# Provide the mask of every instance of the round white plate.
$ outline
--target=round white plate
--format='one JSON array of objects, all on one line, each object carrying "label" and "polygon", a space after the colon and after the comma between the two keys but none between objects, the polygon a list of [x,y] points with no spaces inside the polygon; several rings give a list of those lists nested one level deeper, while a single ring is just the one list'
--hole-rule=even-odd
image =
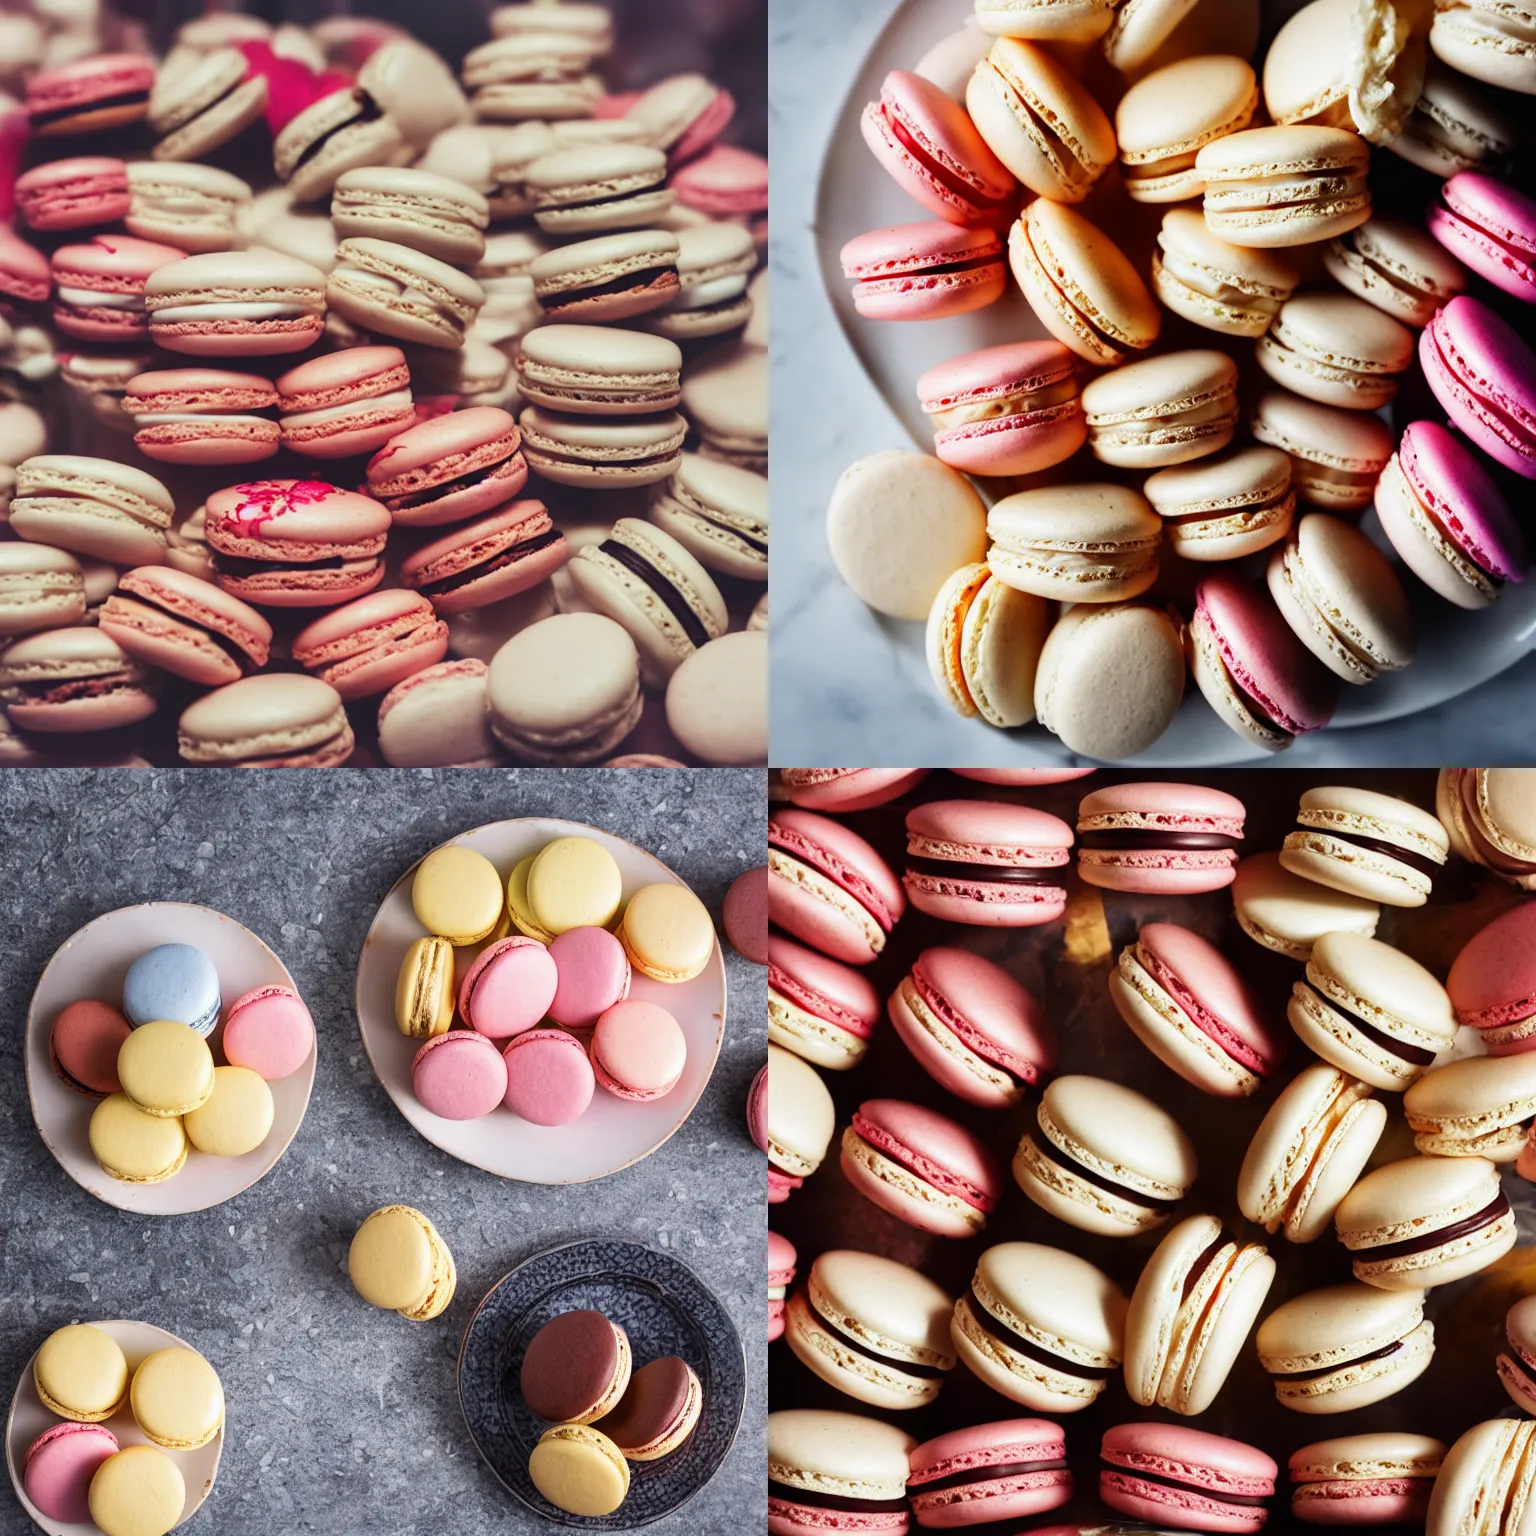
[{"label": "round white plate", "polygon": [[[33,1379],[33,1355],[29,1358],[12,1397],[6,1428],[6,1459],[16,1498],[37,1527],[53,1536],[101,1536],[94,1522],[64,1523],[46,1518],[25,1495],[21,1477],[28,1448],[41,1433],[62,1421],[41,1404]],[[194,1451],[165,1451],[178,1465],[186,1482],[187,1500],[179,1526],[189,1521],[213,1491],[222,1451],[223,1427],[209,1444]],[[136,1321],[93,1321],[91,1325],[112,1336],[123,1350],[131,1373],[147,1355],[169,1346],[191,1347],[175,1335],[152,1324]],[[123,1448],[151,1443],[138,1427],[126,1405],[105,1423]]]},{"label": "round white plate", "polygon": [[[184,1168],[160,1183],[139,1184],[113,1179],[100,1168],[89,1148],[88,1128],[95,1101],[65,1086],[49,1064],[49,1040],[53,1019],[68,1002],[94,997],[120,1004],[124,976],[132,962],[150,948],[174,940],[200,948],[215,965],[225,1005],[257,987],[274,983],[298,990],[279,958],[259,937],[223,914],[191,904],[156,902],[111,911],[81,928],[54,953],[34,990],[27,1021],[26,1073],[33,1115],[44,1142],[70,1177],[104,1202],[140,1214],[183,1214],[218,1205],[252,1186],[277,1163],[302,1123],[314,1080],[316,1053],[297,1071],[271,1085],[275,1122],[262,1146],[238,1158],[215,1157],[190,1148]],[[222,1020],[208,1039],[216,1060],[222,1061]]]},{"label": "round white plate", "polygon": [[[357,974],[356,1005],[364,1045],[377,1077],[402,1114],[429,1141],[452,1156],[503,1177],[543,1184],[580,1183],[607,1176],[653,1153],[686,1121],[706,1086],[722,1043],[726,1007],[725,971],[718,940],[705,971],[689,982],[669,986],[635,974],[629,996],[658,1003],[677,1019],[687,1042],[687,1061],[679,1084],[662,1099],[641,1103],[621,1101],[599,1088],[585,1114],[563,1127],[538,1127],[501,1108],[480,1119],[455,1122],[433,1115],[417,1101],[411,1084],[411,1062],[421,1043],[402,1036],[395,1023],[394,1001],[398,969],[409,945],[425,933],[410,904],[415,865],[401,876],[376,914],[366,939]],[[647,851],[596,828],[552,818],[506,820],[478,828],[450,840],[487,856],[505,879],[516,864],[560,836],[592,837],[613,855],[621,872],[625,900],[643,884],[682,881]],[[457,975],[462,979],[477,949],[457,950]]]},{"label": "round white plate", "polygon": [[[949,319],[915,323],[878,323],[858,317],[837,255],[845,241],[866,231],[930,217],[878,167],[860,135],[859,117],[890,69],[909,69],[937,42],[961,28],[971,8],[967,0],[903,0],[851,81],[822,163],[815,224],[815,254],[827,294],[852,349],[884,405],[920,450],[932,451],[932,427],[918,405],[914,383],[928,367],[961,353],[1006,341],[1048,336],[1011,278],[1006,298],[985,309]],[[1362,687],[1344,686],[1332,728],[1378,723],[1411,714],[1459,696],[1511,666],[1531,648],[1536,630],[1536,578],[1508,588],[1490,610],[1466,613],[1434,597],[1410,574],[1404,574],[1420,643],[1412,666]],[[1162,739],[1132,762],[1152,766],[1197,763],[1207,766],[1268,759],[1221,724],[1190,681],[1184,706]],[[1037,725],[1006,733],[958,718],[949,729],[969,745],[953,760],[1001,764],[1066,756],[1063,746]],[[868,621],[891,633],[907,687],[931,696],[921,625],[892,626],[870,614]],[[1171,559],[1155,593],[1175,596],[1186,615],[1198,568]],[[1113,206],[1139,236],[1124,242],[1140,257],[1164,210],[1129,208],[1119,198]],[[988,502],[1011,488],[1001,481],[978,483]],[[1390,554],[1372,512],[1362,526]],[[1097,197],[1084,205],[1089,218],[1100,217]],[[1262,574],[1264,555],[1244,564]]]}]

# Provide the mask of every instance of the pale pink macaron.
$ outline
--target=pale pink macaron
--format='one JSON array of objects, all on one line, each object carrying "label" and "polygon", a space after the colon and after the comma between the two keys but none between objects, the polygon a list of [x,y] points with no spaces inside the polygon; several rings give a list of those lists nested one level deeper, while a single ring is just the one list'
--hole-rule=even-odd
[{"label": "pale pink macaron", "polygon": [[147,456],[158,461],[181,464],[221,466],[263,461],[278,451],[279,429],[275,419],[261,414],[277,404],[277,391],[264,376],[209,368],[155,370],[132,377],[122,398],[122,407],[135,421],[134,444]]},{"label": "pale pink macaron", "polygon": [[460,1121],[481,1118],[500,1106],[508,1087],[508,1070],[501,1051],[485,1036],[473,1030],[454,1029],[425,1041],[412,1061],[412,1083],[416,1098],[429,1112],[445,1119]]},{"label": "pale pink macaron", "polygon": [[[766,1064],[755,1074],[749,1089],[746,1108],[746,1118],[750,1138],[760,1151],[766,1152],[768,1148],[767,1131],[767,1106],[768,1070]],[[770,1188],[773,1182],[774,1170],[769,1169]]]},{"label": "pale pink macaron", "polygon": [[677,1085],[687,1060],[686,1040],[676,1019],[660,1005],[630,998],[606,1010],[597,1021],[588,1051],[597,1082],[608,1092],[624,1100],[647,1101],[662,1098]]},{"label": "pale pink macaron", "polygon": [[768,1318],[767,1333],[769,1343],[783,1336],[785,1322],[786,1294],[794,1279],[798,1254],[794,1245],[779,1233],[769,1230],[767,1241]]},{"label": "pale pink macaron", "polygon": [[1504,182],[1476,171],[1463,171],[1442,183],[1439,199],[1429,212],[1429,229],[1436,239],[1467,267],[1503,291],[1529,303],[1536,303],[1536,200]]},{"label": "pale pink macaron", "polygon": [[1062,881],[1071,858],[1072,827],[1050,814],[1024,806],[984,801],[936,801],[917,807],[906,815],[907,851],[903,884],[913,906],[929,915],[971,925],[998,927],[1030,926],[1052,921],[1063,913],[1067,895]]},{"label": "pale pink macaron", "polygon": [[523,1119],[540,1126],[560,1126],[581,1117],[590,1104],[595,1088],[595,1077],[587,1052],[578,1039],[561,1029],[538,1028],[513,1037],[503,1051],[506,1070],[505,1106]]},{"label": "pale pink macaron", "polygon": [[309,360],[276,378],[275,385],[281,416],[282,445],[307,457],[327,459],[374,452],[413,425],[416,416],[405,355],[395,346],[363,346],[349,348]]},{"label": "pale pink macaron", "polygon": [[497,941],[483,950],[464,977],[459,990],[459,1012],[471,1028],[492,1039],[506,1039],[532,1029],[543,1020],[555,996],[558,982],[556,963],[546,945],[528,937],[514,936]]},{"label": "pale pink macaron", "polygon": [[820,1067],[841,1070],[855,1066],[864,1058],[881,1011],[879,994],[863,973],[774,932],[767,938],[769,1039]]},{"label": "pale pink macaron", "polygon": [[620,941],[605,928],[582,926],[566,930],[555,937],[547,950],[556,965],[557,979],[554,994],[546,1009],[556,1023],[569,1028],[592,1028],[604,1012],[628,997],[632,978],[629,960]]},{"label": "pale pink macaron", "polygon": [[1091,768],[1033,768],[1011,769],[955,768],[950,770],[960,776],[979,782],[1011,787],[1035,787],[1068,782],[1092,775],[1096,771]]},{"label": "pale pink macaron", "polygon": [[273,627],[251,606],[211,583],[169,566],[143,566],[124,573],[103,605],[98,618],[99,628],[136,659],[207,688],[228,684],[268,663]]},{"label": "pale pink macaron", "polygon": [[1079,874],[1089,884],[1107,889],[1161,895],[1186,895],[1220,889],[1232,883],[1244,834],[1246,806],[1234,796],[1205,785],[1154,781],[1106,786],[1089,794],[1080,802],[1077,820]]},{"label": "pale pink macaron", "polygon": [[1073,1493],[1073,1477],[1066,1463],[1065,1436],[1060,1426],[1045,1419],[1025,1418],[985,1423],[957,1429],[920,1444],[911,1452],[908,1491],[915,1517],[924,1528],[949,1529],[1025,1519],[1068,1503]]},{"label": "pale pink macaron", "polygon": [[304,628],[292,640],[292,656],[303,668],[331,684],[346,702],[387,692],[405,679],[443,660],[448,650],[448,627],[425,598],[416,593],[393,588],[379,590],[331,611]]},{"label": "pale pink macaron", "polygon": [[96,235],[90,242],[58,247],[50,260],[54,294],[53,320],[59,329],[76,340],[101,343],[143,341],[149,329],[144,297],[145,282],[156,270],[184,259],[184,251],[120,234]]},{"label": "pale pink macaron", "polygon": [[833,958],[853,964],[867,964],[883,951],[887,937],[907,906],[901,884],[880,854],[860,835],[836,821],[811,811],[780,810],[769,818],[769,914],[772,924]]},{"label": "pale pink macaron", "polygon": [[401,565],[401,579],[408,588],[420,591],[440,614],[457,614],[498,602],[540,584],[566,563],[571,549],[563,533],[555,526],[543,501],[521,500],[457,529],[411,554]]},{"label": "pale pink macaron", "polygon": [[272,984],[247,992],[228,1006],[222,1039],[224,1055],[230,1065],[248,1068],[267,1081],[276,1081],[297,1071],[309,1058],[315,1047],[315,1028],[311,1014],[301,998],[286,986]]},{"label": "pale pink macaron", "polygon": [[119,221],[128,213],[131,201],[126,166],[122,160],[109,157],[87,156],[47,161],[28,170],[16,179],[14,190],[16,204],[26,224],[35,231],[54,232],[108,225]]},{"label": "pale pink macaron", "polygon": [[1266,1453],[1251,1445],[1180,1424],[1141,1422],[1119,1425],[1105,1432],[1101,1444],[1100,1499],[1113,1510],[1156,1527],[1244,1536],[1262,1530],[1268,1517],[1267,1500],[1274,1495],[1278,1466]]},{"label": "pale pink macaron", "polygon": [[485,406],[452,411],[408,427],[388,440],[369,461],[367,472],[369,491],[389,508],[396,524],[407,526],[439,526],[482,515],[511,501],[523,488],[529,473],[521,448],[521,434],[513,417],[501,408]]},{"label": "pale pink macaron", "polygon": [[676,171],[669,180],[679,203],[707,214],[713,219],[743,218],[767,210],[769,195],[769,172],[767,159],[757,153],[731,145],[716,144],[701,156]]},{"label": "pale pink macaron", "polygon": [[850,240],[841,248],[840,259],[845,276],[854,282],[852,293],[855,310],[867,320],[910,321],[944,318],[983,308],[1001,299],[1006,289],[1007,275],[1002,242],[994,229],[961,226],[937,220],[876,229]]},{"label": "pale pink macaron", "polygon": [[808,810],[837,813],[868,809],[895,800],[925,778],[931,770],[923,769],[840,768],[789,768],[781,771],[782,780],[794,804]]},{"label": "pale pink macaron", "polygon": [[27,1449],[22,1472],[22,1483],[28,1498],[48,1520],[87,1527],[92,1518],[88,1498],[92,1478],[101,1465],[120,1450],[116,1436],[103,1423],[63,1422],[46,1429]]}]

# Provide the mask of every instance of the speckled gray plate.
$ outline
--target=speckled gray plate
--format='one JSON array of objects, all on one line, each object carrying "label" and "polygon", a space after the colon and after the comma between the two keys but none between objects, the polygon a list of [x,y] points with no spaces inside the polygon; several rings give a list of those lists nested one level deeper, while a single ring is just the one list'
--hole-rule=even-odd
[{"label": "speckled gray plate", "polygon": [[[511,1494],[548,1521],[592,1530],[619,1531],[645,1526],[683,1506],[714,1474],[735,1439],[745,1402],[745,1360],[742,1342],[724,1306],[690,1269],[669,1255],[643,1245],[618,1240],[581,1242],[555,1248],[530,1258],[492,1287],[472,1317],[461,1345],[458,1374],[459,1401],[475,1446]],[[599,1310],[628,1333],[636,1368],[660,1356],[679,1355],[697,1372],[703,1387],[703,1409],[697,1429],[680,1450],[654,1463],[630,1463],[631,1485],[623,1505],[607,1518],[584,1518],[564,1514],[541,1497],[527,1473],[529,1457],[546,1425],[522,1401],[518,1386],[523,1355],[536,1330],[557,1314],[582,1307]]]}]

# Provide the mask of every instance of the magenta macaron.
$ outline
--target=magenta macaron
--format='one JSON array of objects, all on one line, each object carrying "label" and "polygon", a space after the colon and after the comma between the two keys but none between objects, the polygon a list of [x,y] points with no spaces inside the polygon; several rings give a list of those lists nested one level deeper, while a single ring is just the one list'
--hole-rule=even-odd
[{"label": "magenta macaron", "polygon": [[818,1066],[838,1070],[854,1067],[864,1057],[881,1011],[879,995],[862,972],[774,932],[768,939],[768,1038]]},{"label": "magenta macaron", "polygon": [[921,408],[934,424],[934,452],[939,459],[966,473],[995,476],[1027,475],[1069,459],[1086,441],[1087,429],[1071,352],[1056,340],[1041,340],[1011,343],[964,354],[930,368],[916,381]]},{"label": "magenta macaron", "polygon": [[416,418],[407,363],[401,349],[391,346],[358,346],[311,359],[279,376],[274,383],[281,419],[282,445],[306,457],[325,459],[375,452],[412,426]]},{"label": "magenta macaron", "polygon": [[955,224],[1002,226],[1011,216],[1019,196],[1015,178],[988,146],[962,106],[927,79],[906,71],[891,71],[884,80],[879,100],[868,105],[861,117],[862,136],[876,158],[903,190],[940,218]]},{"label": "magenta macaron", "polygon": [[538,585],[566,563],[571,549],[562,531],[555,527],[544,502],[530,499],[515,501],[488,516],[463,525],[412,554],[401,565],[401,579],[406,587],[420,591],[440,614],[459,614],[497,602]]},{"label": "magenta macaron", "polygon": [[170,566],[145,566],[125,572],[99,612],[98,626],[130,655],[173,675],[210,688],[230,683],[266,665],[273,636],[272,626],[252,606],[209,582]]},{"label": "magenta macaron", "polygon": [[683,1031],[671,1013],[655,1003],[629,998],[605,1010],[596,1022],[588,1051],[598,1086],[617,1097],[638,1103],[663,1098],[677,1085],[686,1063],[687,1051]]},{"label": "magenta macaron", "polygon": [[832,813],[849,812],[871,808],[894,801],[928,776],[929,769],[837,768],[799,768],[781,770],[781,778],[792,802],[801,808]]},{"label": "magenta macaron", "polygon": [[543,1020],[555,996],[558,983],[557,963],[546,946],[532,938],[513,936],[492,943],[482,951],[464,977],[459,989],[459,1012],[471,1028],[492,1039],[506,1039],[532,1029]]},{"label": "magenta macaron", "polygon": [[1059,1425],[1040,1418],[1022,1418],[974,1425],[949,1432],[919,1445],[910,1454],[908,1493],[917,1523],[926,1529],[953,1529],[1025,1519],[1070,1502],[1074,1483],[1066,1461],[1065,1434]]},{"label": "magenta macaron", "polygon": [[901,884],[883,858],[864,838],[838,822],[817,813],[795,809],[777,811],[769,819],[769,914],[772,924],[834,958],[853,964],[867,964],[883,951],[886,940],[906,906]]},{"label": "magenta macaron", "polygon": [[603,1013],[628,997],[632,978],[630,963],[621,942],[605,928],[583,926],[566,930],[555,937],[547,949],[556,966],[557,977],[554,995],[546,1007],[550,1018],[566,1028],[592,1028]]},{"label": "magenta macaron", "polygon": [[888,1018],[915,1060],[938,1084],[966,1102],[988,1108],[1006,1108],[1020,1101],[1026,1088],[1038,1082],[1056,1065],[1056,1039],[1040,1002],[1014,977],[990,960],[957,947],[935,946],[920,953],[887,1002]]},{"label": "magenta macaron", "polygon": [[856,312],[871,320],[912,321],[944,318],[986,307],[1002,297],[1006,288],[1006,269],[1002,241],[993,228],[956,225],[939,219],[883,228],[855,237],[842,247],[840,258],[844,275],[855,283],[851,294]]},{"label": "magenta macaron", "polygon": [[367,466],[368,488],[389,509],[396,523],[408,527],[445,525],[482,515],[510,502],[525,485],[529,469],[522,453],[520,431],[510,413],[495,407],[470,407],[426,420],[394,436],[375,453]]},{"label": "magenta macaron", "polygon": [[505,1106],[527,1122],[543,1126],[559,1126],[579,1118],[589,1106],[595,1090],[595,1076],[586,1050],[575,1036],[560,1029],[537,1028],[513,1037],[505,1048]]},{"label": "magenta macaron", "polygon": [[895,1099],[870,1099],[859,1106],[841,1140],[840,1165],[850,1185],[877,1206],[918,1230],[941,1236],[966,1239],[982,1232],[1006,1185],[1003,1170],[987,1146],[964,1127],[926,1107]]},{"label": "magenta macaron", "polygon": [[1178,1424],[1131,1423],[1107,1430],[1101,1442],[1100,1499],[1111,1509],[1154,1526],[1201,1532],[1250,1533],[1263,1529],[1268,1513],[1265,1501],[1274,1495],[1278,1465],[1262,1451],[1245,1443]]},{"label": "magenta macaron", "polygon": [[448,650],[448,627],[425,598],[416,593],[392,588],[373,592],[327,613],[300,631],[291,641],[292,658],[308,671],[326,681],[347,701],[382,694],[414,674],[443,660]]},{"label": "magenta macaron", "polygon": [[28,227],[45,233],[95,227],[114,223],[126,216],[131,202],[125,162],[117,158],[98,156],[86,156],[51,161],[35,167],[18,177],[15,186],[16,205]]},{"label": "magenta macaron", "polygon": [[52,255],[51,272],[54,290],[53,322],[68,336],[85,342],[118,343],[141,341],[148,335],[148,317],[144,297],[144,284],[155,270],[185,258],[185,253],[175,248],[115,233],[95,236],[90,242],[59,247]]},{"label": "magenta macaron", "polygon": [[903,885],[913,906],[928,915],[965,924],[994,927],[1031,926],[1055,920],[1065,909],[1064,871],[1071,859],[1072,827],[1048,813],[1015,804],[967,800],[930,802],[913,809],[906,817],[907,847]]},{"label": "magenta macaron", "polygon": [[1077,820],[1078,870],[1085,883],[1106,889],[1161,895],[1186,895],[1222,889],[1233,882],[1244,831],[1246,808],[1239,798],[1208,786],[1157,781],[1111,785],[1088,794],[1080,803]]},{"label": "magenta macaron", "polygon": [[21,1479],[28,1499],[47,1519],[67,1524],[87,1524],[91,1519],[88,1497],[91,1480],[101,1465],[120,1450],[116,1436],[101,1423],[66,1422],[55,1424],[34,1440],[27,1450]]},{"label": "magenta macaron", "polygon": [[1495,178],[1475,171],[1462,171],[1441,184],[1440,197],[1429,213],[1429,230],[1440,243],[1471,270],[1505,292],[1528,303],[1536,302],[1536,200]]},{"label": "magenta macaron", "polygon": [[284,985],[269,984],[245,993],[227,1007],[222,1040],[224,1053],[230,1065],[245,1067],[270,1082],[292,1075],[308,1060],[315,1047],[315,1027],[310,1012],[300,997]]},{"label": "magenta macaron", "polygon": [[412,1082],[416,1099],[431,1113],[445,1119],[460,1121],[480,1118],[492,1112],[502,1102],[508,1086],[508,1069],[500,1049],[484,1035],[469,1029],[454,1029],[425,1041],[412,1061]]},{"label": "magenta macaron", "polygon": [[1514,329],[1477,298],[1459,295],[1438,311],[1420,335],[1419,356],[1429,387],[1453,423],[1494,459],[1525,479],[1536,479],[1536,354]]},{"label": "magenta macaron", "polygon": [[1506,911],[1479,930],[1460,950],[1446,979],[1446,989],[1460,1022],[1476,1029],[1490,1056],[1508,1056],[1536,1049],[1536,903],[1524,903]]}]

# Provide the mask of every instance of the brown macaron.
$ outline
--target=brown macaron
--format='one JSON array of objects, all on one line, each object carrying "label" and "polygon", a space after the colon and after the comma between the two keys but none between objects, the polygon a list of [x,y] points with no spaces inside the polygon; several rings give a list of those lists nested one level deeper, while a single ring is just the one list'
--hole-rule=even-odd
[{"label": "brown macaron", "polygon": [[628,1461],[654,1461],[680,1449],[697,1427],[702,1410],[703,1392],[699,1377],[685,1361],[675,1356],[656,1359],[634,1373],[625,1394],[614,1411],[599,1426],[621,1450]]},{"label": "brown macaron", "polygon": [[539,1329],[525,1351],[520,1372],[521,1393],[528,1406],[538,1417],[557,1423],[588,1424],[614,1411],[630,1384],[632,1351],[625,1331],[596,1310],[582,1309],[559,1314]]}]

